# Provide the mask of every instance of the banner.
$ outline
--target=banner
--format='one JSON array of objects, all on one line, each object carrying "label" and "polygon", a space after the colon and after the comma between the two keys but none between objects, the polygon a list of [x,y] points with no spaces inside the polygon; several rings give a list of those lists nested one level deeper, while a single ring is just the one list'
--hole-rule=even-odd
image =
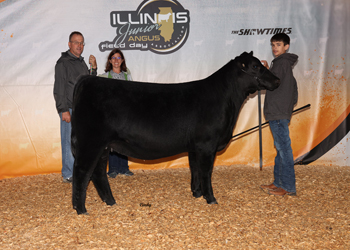
[{"label": "banner", "polygon": [[[346,0],[287,0],[283,1],[235,0],[210,1],[206,0],[144,0],[59,1],[1,0],[0,8],[0,178],[60,172],[61,168],[60,123],[53,96],[54,67],[62,52],[67,51],[69,34],[73,31],[80,31],[84,36],[86,44],[82,55],[87,63],[90,53],[97,58],[98,74],[103,74],[108,54],[115,47],[121,48],[126,58],[126,63],[136,81],[160,83],[178,83],[206,78],[243,52],[253,51],[255,57],[270,63],[273,59],[269,38],[280,31],[289,35],[291,39],[289,52],[299,55],[299,59],[293,71],[298,83],[299,99],[295,109],[311,103],[310,108],[293,115],[290,125],[290,133],[295,161],[303,164],[350,165],[349,126],[350,99],[349,94],[350,82],[349,77],[350,37],[348,25],[350,21],[350,2]],[[247,134],[233,139],[226,149],[218,154],[214,165],[246,164],[259,167],[259,143],[258,131],[254,130]],[[258,99],[256,93],[249,96],[241,109],[233,135],[258,125]],[[150,169],[188,166],[187,154],[151,161],[130,159],[130,169]],[[263,166],[272,165],[276,154],[269,125],[262,129],[263,147]],[[262,91],[262,103],[265,96]]]}]

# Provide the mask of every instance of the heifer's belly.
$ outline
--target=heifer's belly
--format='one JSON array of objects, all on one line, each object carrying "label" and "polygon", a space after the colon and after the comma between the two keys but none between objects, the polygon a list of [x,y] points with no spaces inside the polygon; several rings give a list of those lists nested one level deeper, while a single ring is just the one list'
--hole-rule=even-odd
[{"label": "heifer's belly", "polygon": [[166,105],[163,101],[156,105],[148,105],[147,108],[142,106],[124,105],[123,109],[119,108],[108,117],[114,121],[109,120],[109,124],[105,123],[102,127],[109,126],[110,133],[109,137],[115,151],[128,156],[139,159],[157,159],[174,155],[184,152],[187,152],[190,144],[190,140],[193,136],[193,132],[197,123],[193,119],[194,115],[184,109],[180,109],[177,105]]},{"label": "heifer's belly", "polygon": [[225,148],[230,138],[232,133],[227,136],[222,137],[222,130],[218,130],[210,129],[210,126],[199,124],[194,125],[187,119],[183,119],[186,117],[178,117],[181,119],[164,119],[163,122],[159,120],[155,123],[154,120],[150,120],[141,126],[137,123],[132,123],[127,126],[119,127],[110,137],[110,146],[117,152],[123,155],[139,159],[152,160],[172,156],[185,152],[194,151],[205,148],[210,152],[219,150],[220,151]]},{"label": "heifer's belly", "polygon": [[123,140],[121,139],[110,142],[109,146],[115,151],[123,155],[138,159],[151,160],[162,158],[175,155],[183,152],[187,152],[188,150],[186,143],[177,139],[175,140],[171,138],[161,137],[163,138],[148,138],[144,136],[143,138],[137,139]]}]

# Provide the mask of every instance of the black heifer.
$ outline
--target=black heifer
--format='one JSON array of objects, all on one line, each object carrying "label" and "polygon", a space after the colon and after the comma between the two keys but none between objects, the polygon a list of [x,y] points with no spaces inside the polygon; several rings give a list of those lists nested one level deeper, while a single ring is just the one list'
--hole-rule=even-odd
[{"label": "black heifer", "polygon": [[107,159],[110,148],[124,155],[140,159],[156,159],[174,155],[184,152],[188,152],[191,175],[191,188],[194,197],[203,196],[209,204],[217,203],[212,190],[211,179],[214,160],[217,152],[223,150],[230,141],[235,124],[242,104],[249,94],[261,89],[273,90],[279,86],[279,79],[264,67],[258,59],[252,56],[253,52],[248,53],[244,52],[206,79],[178,84],[161,84],[138,82],[130,82],[90,76],[83,77],[75,87],[72,122],[72,150],[75,157],[73,176],[73,206],[79,215],[86,212],[85,202],[87,185],[91,179],[95,186],[101,199],[109,205],[115,204],[106,174]]}]

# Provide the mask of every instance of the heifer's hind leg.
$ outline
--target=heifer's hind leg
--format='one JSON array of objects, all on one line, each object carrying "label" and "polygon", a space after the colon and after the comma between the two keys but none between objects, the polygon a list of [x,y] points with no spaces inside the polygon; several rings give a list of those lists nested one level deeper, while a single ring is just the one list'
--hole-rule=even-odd
[{"label": "heifer's hind leg", "polygon": [[94,167],[92,164],[88,167],[83,165],[84,164],[79,164],[79,160],[76,158],[74,163],[73,172],[73,182],[72,199],[73,207],[77,212],[79,214],[87,214],[87,211],[85,206],[86,194],[87,187],[90,179],[90,175],[88,170]]},{"label": "heifer's hind leg", "polygon": [[193,152],[189,152],[188,154],[189,162],[191,173],[191,190],[195,198],[198,198],[202,196],[201,184],[200,177],[200,172],[198,162],[196,159],[196,154]]},{"label": "heifer's hind leg", "polygon": [[72,199],[73,207],[77,212],[79,214],[85,214],[87,213],[85,205],[87,187],[89,183],[91,176],[94,171],[101,156],[102,152],[98,147],[89,150],[89,147],[77,147],[76,149],[75,160],[73,170],[73,186]]},{"label": "heifer's hind leg", "polygon": [[91,179],[101,199],[108,205],[112,205],[116,204],[115,200],[113,197],[108,180],[106,172],[107,164],[107,159],[109,154],[109,150],[106,149],[103,154],[100,158],[97,165],[92,174]]}]

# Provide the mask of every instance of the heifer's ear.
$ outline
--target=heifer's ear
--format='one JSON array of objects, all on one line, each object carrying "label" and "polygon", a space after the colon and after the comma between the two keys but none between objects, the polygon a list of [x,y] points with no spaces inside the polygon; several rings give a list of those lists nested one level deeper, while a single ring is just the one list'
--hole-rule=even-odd
[{"label": "heifer's ear", "polygon": [[247,52],[243,52],[239,57],[243,57],[249,54]]},{"label": "heifer's ear", "polygon": [[249,54],[249,55],[253,56],[253,52],[252,50]]}]

